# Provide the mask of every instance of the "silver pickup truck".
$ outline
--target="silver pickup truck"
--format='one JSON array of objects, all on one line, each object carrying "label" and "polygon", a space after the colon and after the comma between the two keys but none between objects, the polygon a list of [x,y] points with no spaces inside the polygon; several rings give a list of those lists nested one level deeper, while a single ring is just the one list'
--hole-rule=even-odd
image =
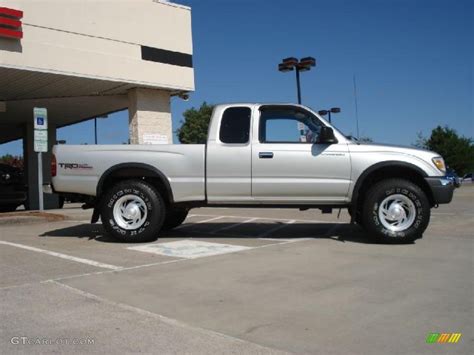
[{"label": "silver pickup truck", "polygon": [[52,190],[57,193],[79,194],[88,200],[87,206],[93,208],[92,223],[97,222],[100,216],[106,232],[126,242],[142,242],[157,239],[160,231],[176,227],[184,221],[189,210],[194,207],[268,207],[308,209],[317,207],[327,214],[333,209],[348,208],[352,223],[360,224],[376,240],[384,242],[408,242],[420,237],[429,223],[431,207],[452,201],[454,186],[445,176],[444,160],[436,153],[413,148],[361,143],[345,136],[309,108],[300,105],[242,103],[215,106],[209,129],[207,145],[58,145],[53,148],[52,171]]}]

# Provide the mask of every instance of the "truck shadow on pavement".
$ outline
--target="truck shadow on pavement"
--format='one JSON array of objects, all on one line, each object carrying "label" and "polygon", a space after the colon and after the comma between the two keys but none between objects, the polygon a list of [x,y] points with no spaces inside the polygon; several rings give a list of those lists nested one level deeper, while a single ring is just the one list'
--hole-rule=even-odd
[{"label": "truck shadow on pavement", "polygon": [[[286,240],[302,238],[325,239],[329,239],[340,242],[347,242],[368,244],[372,243],[368,235],[357,225],[334,223],[297,223],[289,225],[282,225],[280,229],[270,232],[279,224],[271,223],[262,223],[248,224],[232,227],[233,223],[201,223],[197,224],[188,224],[173,230],[160,232],[158,239],[160,240],[169,238],[176,239],[251,239],[266,238]],[[108,243],[121,243],[126,244],[106,234],[101,224],[78,224],[78,225],[51,230],[43,233],[39,237],[85,238],[99,242]]]}]

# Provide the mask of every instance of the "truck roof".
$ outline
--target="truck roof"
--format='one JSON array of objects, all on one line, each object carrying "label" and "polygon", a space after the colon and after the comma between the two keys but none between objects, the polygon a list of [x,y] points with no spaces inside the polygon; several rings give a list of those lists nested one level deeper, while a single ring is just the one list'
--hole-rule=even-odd
[{"label": "truck roof", "polygon": [[217,106],[259,106],[266,105],[285,106],[289,106],[308,107],[303,105],[294,103],[286,102],[234,102],[230,103],[222,103],[214,105]]}]

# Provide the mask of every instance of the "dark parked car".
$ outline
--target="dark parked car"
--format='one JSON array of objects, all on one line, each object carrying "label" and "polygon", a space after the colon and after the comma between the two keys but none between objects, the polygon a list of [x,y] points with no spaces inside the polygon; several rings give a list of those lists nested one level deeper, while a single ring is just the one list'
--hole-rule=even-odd
[{"label": "dark parked car", "polygon": [[461,183],[461,179],[460,178],[454,170],[450,168],[448,168],[446,172],[446,178],[450,180],[451,180],[456,188],[460,187]]},{"label": "dark parked car", "polygon": [[474,182],[473,175],[473,173],[469,173],[465,175],[462,180],[463,183],[470,183]]},{"label": "dark parked car", "polygon": [[20,205],[24,204],[27,198],[26,186],[24,183],[24,178],[22,170],[5,164],[0,164],[0,212],[6,212],[15,211]]}]

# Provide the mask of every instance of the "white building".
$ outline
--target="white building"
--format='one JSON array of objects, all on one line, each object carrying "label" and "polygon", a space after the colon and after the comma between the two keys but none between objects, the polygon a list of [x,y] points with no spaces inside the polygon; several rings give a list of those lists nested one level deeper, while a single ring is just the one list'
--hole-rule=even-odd
[{"label": "white building", "polygon": [[[56,128],[129,108],[130,140],[132,144],[143,143],[144,135],[158,134],[162,142],[172,142],[170,96],[194,91],[194,73],[192,63],[191,11],[188,7],[157,0],[0,0],[0,144],[23,137],[25,162],[30,197],[29,208],[34,209],[38,207],[37,195],[37,158],[33,151],[33,107],[47,107],[49,123],[49,146],[54,145],[56,136]],[[49,157],[47,153],[43,161],[45,181],[49,180]],[[54,207],[54,199],[45,202],[47,206]]]}]

